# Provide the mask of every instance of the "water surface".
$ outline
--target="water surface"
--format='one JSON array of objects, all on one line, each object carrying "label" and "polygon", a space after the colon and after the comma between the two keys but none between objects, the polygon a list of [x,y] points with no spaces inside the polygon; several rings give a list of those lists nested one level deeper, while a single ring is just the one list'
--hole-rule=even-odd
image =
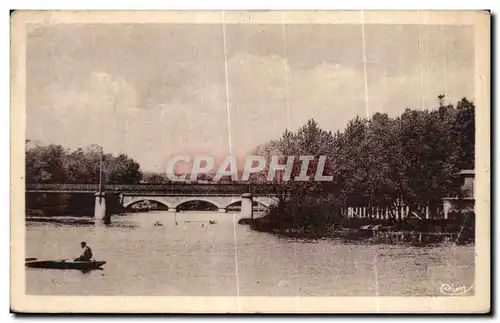
[{"label": "water surface", "polygon": [[[159,211],[114,216],[110,227],[76,226],[48,223],[29,223],[26,228],[27,234],[26,257],[45,259],[75,258],[79,253],[79,241],[87,241],[97,260],[107,261],[102,270],[85,273],[73,270],[26,269],[26,286],[28,294],[72,295],[187,296],[412,296],[440,295],[441,284],[470,285],[474,283],[474,245],[458,246],[450,244],[427,247],[414,247],[399,245],[375,245],[364,243],[347,243],[337,240],[299,241],[253,231],[247,226],[237,224],[239,213],[193,212],[170,213]],[[215,220],[216,224],[209,224],[208,220]]]}]

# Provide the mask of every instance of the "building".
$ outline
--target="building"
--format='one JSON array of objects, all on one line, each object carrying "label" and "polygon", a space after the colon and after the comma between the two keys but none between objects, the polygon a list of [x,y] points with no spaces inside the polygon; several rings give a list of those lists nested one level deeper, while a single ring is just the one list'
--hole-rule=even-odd
[{"label": "building", "polygon": [[457,212],[468,211],[474,211],[475,201],[474,193],[475,189],[475,170],[463,170],[458,173],[461,179],[461,192],[459,196],[452,197],[448,197],[443,199],[443,208],[445,220],[449,217],[449,213],[453,211],[459,211]]}]

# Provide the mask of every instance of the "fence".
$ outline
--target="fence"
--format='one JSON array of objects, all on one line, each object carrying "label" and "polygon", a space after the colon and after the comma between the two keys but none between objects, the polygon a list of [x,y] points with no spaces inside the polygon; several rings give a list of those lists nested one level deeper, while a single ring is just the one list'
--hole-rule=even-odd
[{"label": "fence", "polygon": [[[431,213],[428,206],[420,206],[412,208],[411,213],[409,206],[380,207],[379,207],[360,206],[356,207],[345,207],[341,208],[342,215],[347,218],[357,218],[384,219],[389,219],[393,218],[397,220],[401,220],[410,217],[422,219],[427,219],[431,218]],[[444,216],[442,208],[438,207],[434,211],[435,216],[439,218]]]}]

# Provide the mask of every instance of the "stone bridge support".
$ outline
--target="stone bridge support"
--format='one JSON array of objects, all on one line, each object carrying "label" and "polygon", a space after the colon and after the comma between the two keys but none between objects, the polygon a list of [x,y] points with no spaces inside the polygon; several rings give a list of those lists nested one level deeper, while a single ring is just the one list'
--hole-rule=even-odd
[{"label": "stone bridge support", "polygon": [[241,207],[241,216],[245,218],[249,218],[253,219],[253,198],[251,194],[249,193],[245,193],[240,197],[242,198]]},{"label": "stone bridge support", "polygon": [[96,225],[97,225],[105,223],[109,221],[109,217],[107,213],[106,206],[106,195],[103,193],[96,193],[95,196],[94,218],[94,220]]}]

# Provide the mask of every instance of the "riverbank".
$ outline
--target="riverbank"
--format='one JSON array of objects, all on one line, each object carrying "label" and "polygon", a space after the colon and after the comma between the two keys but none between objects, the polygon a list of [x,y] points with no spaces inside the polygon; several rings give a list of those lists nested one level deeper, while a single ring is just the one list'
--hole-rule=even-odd
[{"label": "riverbank", "polygon": [[282,237],[310,240],[325,239],[340,239],[348,242],[361,241],[375,243],[425,245],[439,243],[453,242],[459,244],[474,244],[474,230],[464,227],[457,229],[450,226],[443,225],[443,220],[437,225],[429,225],[429,223],[438,221],[422,221],[419,226],[409,221],[393,222],[389,222],[375,221],[379,224],[365,224],[371,220],[359,221],[361,219],[349,219],[341,223],[337,223],[321,229],[289,228],[277,226],[264,217],[255,219],[243,218],[237,223],[244,225],[249,225],[252,230],[269,233]]},{"label": "riverbank", "polygon": [[66,224],[75,225],[83,225],[94,224],[95,222],[93,218],[87,217],[62,216],[28,216],[25,218],[26,222],[30,222],[53,223]]}]

